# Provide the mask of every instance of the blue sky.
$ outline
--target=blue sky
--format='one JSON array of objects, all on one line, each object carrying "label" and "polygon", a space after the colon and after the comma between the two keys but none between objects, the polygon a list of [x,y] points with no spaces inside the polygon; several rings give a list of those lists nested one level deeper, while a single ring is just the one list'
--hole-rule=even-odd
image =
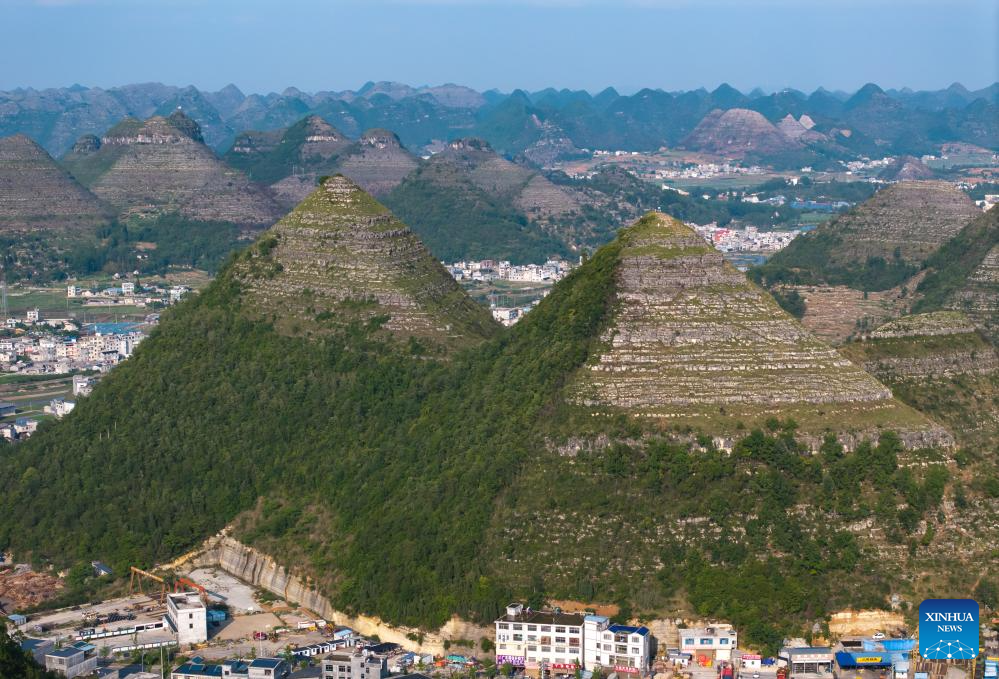
[{"label": "blue sky", "polygon": [[76,83],[102,87],[152,81],[214,89],[233,82],[246,92],[278,91],[290,85],[309,91],[356,88],[369,80],[395,80],[415,85],[454,82],[482,89],[565,87],[598,90],[610,84],[627,93],[647,86],[669,90],[716,86],[725,81],[747,92],[754,87],[852,90],[869,81],[886,87],[942,88],[957,80],[974,90],[999,79],[999,2],[991,0],[501,0],[0,0],[4,39],[0,43],[0,88],[61,86]]}]

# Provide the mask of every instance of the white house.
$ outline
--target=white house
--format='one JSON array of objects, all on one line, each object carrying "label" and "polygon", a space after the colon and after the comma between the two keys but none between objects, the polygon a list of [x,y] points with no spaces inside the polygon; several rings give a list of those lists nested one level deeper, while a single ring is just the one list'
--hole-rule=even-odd
[{"label": "white house", "polygon": [[722,661],[730,661],[732,657],[732,652],[737,646],[737,632],[728,624],[719,624],[708,627],[680,629],[681,651],[692,654],[697,661],[703,657],[715,662]]}]

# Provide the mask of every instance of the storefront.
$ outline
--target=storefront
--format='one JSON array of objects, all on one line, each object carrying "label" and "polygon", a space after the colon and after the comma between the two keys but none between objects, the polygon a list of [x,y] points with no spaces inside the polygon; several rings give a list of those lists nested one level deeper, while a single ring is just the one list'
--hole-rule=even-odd
[{"label": "storefront", "polygon": [[782,651],[780,656],[786,663],[791,677],[814,675],[824,675],[832,672],[834,656],[831,649],[827,647],[800,647],[796,648],[787,648]]},{"label": "storefront", "polygon": [[496,655],[496,666],[499,667],[505,664],[508,664],[515,668],[523,668],[525,665],[525,661],[524,656],[504,655]]},{"label": "storefront", "polygon": [[574,663],[537,662],[528,660],[523,663],[523,666],[525,675],[534,679],[565,679],[570,677],[574,677],[579,666]]}]

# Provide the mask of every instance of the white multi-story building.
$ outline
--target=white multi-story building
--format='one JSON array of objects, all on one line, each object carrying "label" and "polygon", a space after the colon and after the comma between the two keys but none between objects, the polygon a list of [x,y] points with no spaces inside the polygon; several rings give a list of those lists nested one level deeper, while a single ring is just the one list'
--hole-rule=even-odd
[{"label": "white multi-story building", "polygon": [[576,668],[583,668],[583,630],[584,616],[576,614],[567,614],[557,611],[535,611],[520,604],[510,604],[506,609],[506,615],[495,621],[496,639],[496,665],[509,664],[517,668],[523,668],[528,676],[549,678],[574,675]]},{"label": "white multi-story building", "polygon": [[178,644],[182,647],[186,644],[198,644],[207,641],[207,614],[206,607],[196,591],[187,592],[173,593],[167,595],[167,616],[168,622],[177,635]]},{"label": "white multi-story building", "polygon": [[603,669],[608,671],[638,675],[647,673],[650,667],[652,652],[652,636],[647,628],[612,624],[606,616],[569,614],[558,611],[534,611],[519,604],[512,604],[506,608],[506,615],[496,621],[496,665],[508,664],[518,668],[523,667],[527,675],[546,679],[574,675],[577,668],[588,670]]},{"label": "white multi-story building", "polygon": [[602,668],[610,672],[630,674],[644,674],[650,670],[652,652],[651,635],[649,629],[644,626],[629,626],[610,623],[608,617],[596,615],[586,615],[584,621],[584,668],[590,670]]},{"label": "white multi-story building", "polygon": [[719,624],[708,627],[680,629],[681,652],[693,654],[695,661],[703,657],[713,661],[731,661],[732,653],[737,646],[737,632],[728,624]]}]

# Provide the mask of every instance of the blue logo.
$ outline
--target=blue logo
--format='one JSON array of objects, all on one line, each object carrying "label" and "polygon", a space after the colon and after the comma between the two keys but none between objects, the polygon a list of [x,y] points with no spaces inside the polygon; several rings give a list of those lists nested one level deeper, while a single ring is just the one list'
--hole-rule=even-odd
[{"label": "blue logo", "polygon": [[935,660],[964,660],[975,659],[979,653],[979,604],[971,599],[926,599],[919,606],[919,651],[923,658]]}]

